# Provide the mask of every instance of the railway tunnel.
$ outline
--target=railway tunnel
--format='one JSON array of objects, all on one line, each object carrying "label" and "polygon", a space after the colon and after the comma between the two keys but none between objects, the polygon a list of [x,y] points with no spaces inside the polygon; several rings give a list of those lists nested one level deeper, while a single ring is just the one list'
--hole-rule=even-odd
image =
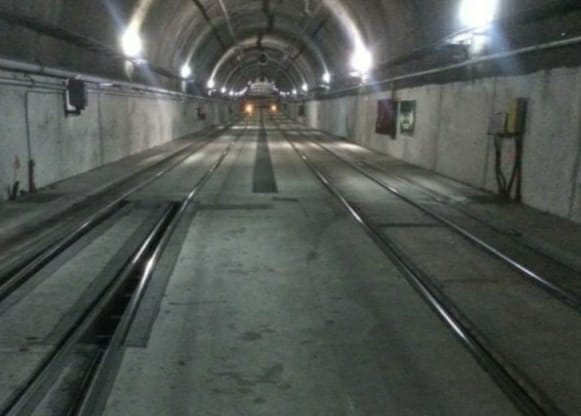
[{"label": "railway tunnel", "polygon": [[0,414],[5,416],[136,415],[256,416],[581,415],[581,2],[571,0],[0,0]]}]

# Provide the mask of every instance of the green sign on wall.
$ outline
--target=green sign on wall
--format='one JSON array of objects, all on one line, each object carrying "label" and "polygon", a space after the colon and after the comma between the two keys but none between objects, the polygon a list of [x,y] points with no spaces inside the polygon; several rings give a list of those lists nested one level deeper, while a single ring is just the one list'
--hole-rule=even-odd
[{"label": "green sign on wall", "polygon": [[416,119],[416,101],[400,101],[400,115],[399,119],[400,123],[400,133],[408,135],[413,135],[415,131]]}]

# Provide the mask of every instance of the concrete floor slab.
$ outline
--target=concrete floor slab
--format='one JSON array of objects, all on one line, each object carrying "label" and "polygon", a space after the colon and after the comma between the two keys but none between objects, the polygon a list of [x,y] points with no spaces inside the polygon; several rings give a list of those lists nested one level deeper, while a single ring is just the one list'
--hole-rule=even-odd
[{"label": "concrete floor slab", "polygon": [[[281,197],[288,196],[292,201],[274,201],[272,210],[201,210],[189,230],[145,349],[129,348],[106,409],[105,415],[150,414],[217,415],[321,415],[515,414],[511,404],[441,324],[362,231],[346,217],[282,139],[269,135],[274,168]],[[274,198],[252,193],[254,146],[252,140],[240,143],[201,197],[205,204],[263,202]]]}]

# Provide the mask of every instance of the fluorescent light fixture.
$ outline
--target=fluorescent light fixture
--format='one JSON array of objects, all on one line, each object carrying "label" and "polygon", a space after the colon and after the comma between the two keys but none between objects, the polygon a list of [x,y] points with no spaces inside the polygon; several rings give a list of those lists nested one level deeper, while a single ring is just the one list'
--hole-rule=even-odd
[{"label": "fluorescent light fixture", "polygon": [[296,88],[292,90],[292,94],[296,96],[298,93],[297,89]]},{"label": "fluorescent light fixture", "polygon": [[325,84],[329,84],[331,81],[331,74],[329,72],[325,72],[322,78],[322,79]]},{"label": "fluorescent light fixture", "polygon": [[351,65],[353,70],[355,70],[358,74],[363,75],[369,73],[373,65],[373,59],[370,51],[361,45],[356,48],[356,49],[352,56],[351,61]]},{"label": "fluorescent light fixture", "polygon": [[137,58],[142,54],[143,50],[143,42],[139,34],[135,28],[129,27],[125,32],[121,38],[121,45],[123,52],[127,57],[132,58]]},{"label": "fluorescent light fixture", "polygon": [[305,93],[309,91],[309,87],[307,83],[305,83],[302,85],[302,89]]},{"label": "fluorescent light fixture", "polygon": [[494,19],[497,11],[498,1],[496,0],[463,0],[460,6],[459,15],[460,21],[465,25],[469,27],[478,27],[490,24]]},{"label": "fluorescent light fixture", "polygon": [[215,87],[215,81],[212,79],[210,79],[207,83],[207,87],[210,89],[214,89]]},{"label": "fluorescent light fixture", "polygon": [[180,71],[180,75],[182,79],[188,79],[190,78],[192,74],[192,70],[189,64],[186,63],[181,67]]},{"label": "fluorescent light fixture", "polygon": [[227,89],[226,87],[222,87],[221,89],[221,93],[224,94],[226,94],[227,90]]}]

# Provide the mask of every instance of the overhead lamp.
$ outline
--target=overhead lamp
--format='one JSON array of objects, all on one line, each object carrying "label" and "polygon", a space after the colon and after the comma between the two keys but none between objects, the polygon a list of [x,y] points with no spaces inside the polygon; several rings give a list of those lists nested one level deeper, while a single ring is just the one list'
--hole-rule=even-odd
[{"label": "overhead lamp", "polygon": [[215,81],[213,79],[209,79],[207,83],[207,87],[210,89],[214,89],[215,87]]},{"label": "overhead lamp", "polygon": [[140,57],[143,51],[143,42],[137,30],[133,27],[129,27],[121,37],[121,45],[123,52],[127,57],[132,58],[136,58]]},{"label": "overhead lamp", "polygon": [[331,80],[331,74],[329,72],[325,72],[322,78],[322,79],[325,84],[330,84]]},{"label": "overhead lamp", "polygon": [[224,94],[226,94],[227,90],[227,89],[226,87],[222,87],[221,89],[221,93]]},{"label": "overhead lamp", "polygon": [[309,87],[307,83],[304,83],[302,86],[302,88],[303,92],[307,93],[309,91]]},{"label": "overhead lamp", "polygon": [[494,20],[497,10],[498,0],[463,0],[460,6],[459,14],[459,18],[462,23],[463,24],[469,27],[479,27],[489,25]]},{"label": "overhead lamp", "polygon": [[182,79],[188,79],[190,78],[192,74],[192,70],[189,64],[186,63],[181,67],[180,71],[180,75]]},{"label": "overhead lamp", "polygon": [[356,71],[359,75],[363,76],[367,74],[371,69],[373,65],[373,59],[371,53],[368,49],[361,45],[359,45],[355,50],[353,54],[351,59],[351,63],[352,69]]},{"label": "overhead lamp", "polygon": [[292,94],[296,96],[298,93],[297,89],[296,88],[292,90]]}]

